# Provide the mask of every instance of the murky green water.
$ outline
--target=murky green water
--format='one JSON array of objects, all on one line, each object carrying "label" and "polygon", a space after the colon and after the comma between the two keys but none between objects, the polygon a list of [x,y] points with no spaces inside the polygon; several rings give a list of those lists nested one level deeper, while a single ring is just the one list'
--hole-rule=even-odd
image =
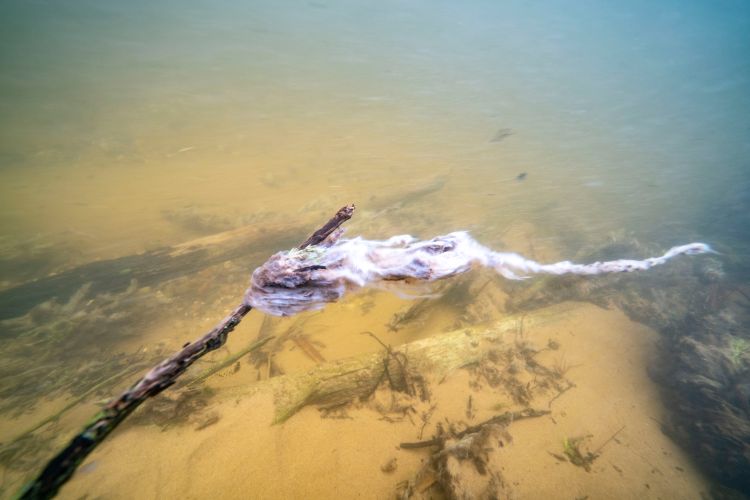
[{"label": "murky green water", "polygon": [[[96,411],[96,401],[127,385],[141,371],[209,328],[239,301],[250,272],[272,252],[304,238],[343,204],[355,202],[359,209],[348,230],[375,239],[406,232],[426,237],[467,228],[482,242],[544,261],[584,257],[609,241],[637,240],[645,249],[659,250],[690,241],[706,241],[718,248],[733,291],[747,292],[750,190],[750,38],[750,11],[743,2],[534,2],[320,2],[4,2],[0,8],[0,284],[3,305],[0,405],[0,440],[6,444],[2,492],[7,495]],[[375,316],[354,315],[345,303],[308,324],[326,361],[379,349],[366,339],[346,337],[353,327],[385,335],[394,314],[409,304],[380,292],[363,303]],[[136,270],[154,261],[111,261],[249,225],[256,227],[262,244],[248,255],[219,258],[208,267],[198,259],[157,277]],[[81,405],[8,452],[7,443],[81,395]],[[298,350],[281,361],[286,373],[315,366],[315,355],[297,341]],[[451,311],[444,317],[390,342],[401,344],[455,324]],[[18,287],[67,270],[60,291],[44,293]],[[230,352],[240,349],[263,322],[261,315],[247,317]],[[97,277],[68,271],[104,261]]]}]

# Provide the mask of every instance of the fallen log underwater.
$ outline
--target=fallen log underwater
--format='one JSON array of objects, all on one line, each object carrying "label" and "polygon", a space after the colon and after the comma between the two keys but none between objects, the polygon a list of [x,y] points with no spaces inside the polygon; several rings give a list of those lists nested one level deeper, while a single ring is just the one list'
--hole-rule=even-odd
[{"label": "fallen log underwater", "polygon": [[[537,326],[553,320],[565,313],[561,310],[531,318],[520,315],[509,317],[485,327],[464,329],[431,337],[388,349],[385,358],[382,352],[353,357],[322,364],[306,372],[278,376],[256,384],[249,393],[269,391],[273,393],[275,406],[274,423],[281,423],[305,406],[336,406],[370,394],[374,391],[387,375],[391,383],[408,391],[409,377],[428,373],[440,379],[456,369],[477,363],[482,360],[490,347],[496,346],[518,332],[521,324],[525,327]],[[400,367],[397,359],[404,360]]]}]

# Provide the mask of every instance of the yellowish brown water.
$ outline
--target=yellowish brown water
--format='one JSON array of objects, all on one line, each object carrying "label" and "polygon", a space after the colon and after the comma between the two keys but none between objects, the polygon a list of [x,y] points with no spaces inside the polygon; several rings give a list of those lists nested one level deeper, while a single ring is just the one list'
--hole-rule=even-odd
[{"label": "yellowish brown water", "polygon": [[[407,232],[423,238],[464,229],[489,246],[545,262],[573,258],[608,241],[635,238],[651,250],[713,237],[723,244],[714,217],[728,221],[742,211],[747,195],[748,74],[746,8],[728,5],[720,14],[700,2],[576,7],[563,2],[537,6],[520,3],[349,2],[114,4],[79,0],[62,6],[10,1],[0,17],[0,292],[80,266],[179,244],[249,224],[268,231],[301,226],[312,232],[345,203],[358,204],[346,233],[376,239]],[[306,408],[282,425],[270,426],[273,404],[266,393],[250,393],[269,371],[244,356],[237,370],[225,369],[205,382],[214,392],[203,407],[126,424],[106,441],[62,492],[62,498],[95,497],[390,497],[398,482],[414,476],[425,453],[395,449],[398,442],[417,440],[415,424],[385,422],[367,405],[350,407],[344,419],[323,419],[315,408]],[[150,286],[138,283],[105,297],[83,290],[77,303],[61,298],[33,315],[2,322],[4,381],[0,398],[0,441],[5,445],[74,401],[74,407],[35,432],[36,439],[0,453],[1,495],[8,498],[112,396],[130,384],[152,364],[208,330],[240,301],[250,274],[264,257],[233,259]],[[614,311],[572,303],[569,314],[527,335],[539,347],[558,341],[575,386],[554,403],[552,416],[512,424],[513,445],[502,450],[503,474],[518,497],[698,498],[708,487],[691,462],[658,428],[665,411],[645,368],[656,351],[657,334]],[[274,373],[297,374],[322,363],[382,350],[363,330],[394,346],[504,318],[508,291],[494,282],[457,306],[441,305],[394,332],[389,325],[415,303],[381,291],[359,294],[318,313],[266,322],[253,311],[232,334],[227,345],[192,368],[186,378],[202,372],[264,335],[273,335]],[[460,369],[436,387],[434,421],[463,419],[468,374]],[[590,435],[594,449],[624,425],[617,442],[607,444],[590,472],[556,460],[563,438]],[[476,421],[491,416],[492,392],[471,391],[479,410]],[[84,339],[51,341],[56,331],[78,332],[88,317]],[[468,321],[463,314],[480,300],[497,305]],[[399,467],[390,475],[380,466],[395,456]],[[81,397],[99,381],[98,373],[112,381]],[[44,326],[44,335],[18,335]]]}]

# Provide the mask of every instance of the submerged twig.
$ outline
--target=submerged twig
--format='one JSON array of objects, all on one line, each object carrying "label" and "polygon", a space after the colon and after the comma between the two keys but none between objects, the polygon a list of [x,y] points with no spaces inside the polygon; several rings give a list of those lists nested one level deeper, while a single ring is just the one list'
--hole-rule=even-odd
[{"label": "submerged twig", "polygon": [[226,367],[233,364],[245,355],[258,349],[274,338],[272,335],[259,340],[257,340],[250,345],[212,367],[208,369],[203,373],[195,378],[189,381],[185,386],[189,387],[205,380]]},{"label": "submerged twig", "polygon": [[325,363],[326,360],[323,356],[312,344],[304,335],[299,334],[291,337],[292,342],[311,360],[316,364]]},{"label": "submerged twig", "polygon": [[560,397],[566,392],[572,388],[576,385],[571,383],[571,384],[567,386],[561,390],[553,397],[548,401],[548,403],[547,407],[550,409],[553,402]]},{"label": "submerged twig", "polygon": [[319,244],[327,238],[345,222],[350,219],[353,214],[355,207],[354,203],[340,209],[333,218],[329,220],[326,224],[314,233],[303,243],[297,248],[304,249],[309,246]]},{"label": "submerged twig", "polygon": [[[551,411],[528,408],[523,410],[515,412],[507,412],[493,417],[481,423],[468,427],[454,436],[456,439],[460,439],[466,435],[480,431],[485,426],[491,424],[498,424],[505,425],[521,419],[538,417],[548,415]],[[444,438],[440,437],[428,440],[416,442],[408,442],[400,443],[399,447],[403,449],[414,449],[439,445],[444,441]]]},{"label": "submerged twig", "polygon": [[599,455],[603,448],[609,443],[616,438],[617,435],[625,429],[625,425],[624,425],[618,430],[603,443],[594,451],[594,455]]},{"label": "submerged twig", "polygon": [[[409,381],[408,366],[408,358],[404,353],[398,352],[394,352],[390,345],[383,343],[376,335],[369,331],[365,331],[360,334],[368,335],[377,341],[386,351],[386,356],[383,360],[383,374],[378,381],[378,385],[382,381],[383,375],[388,378],[389,384],[392,390],[401,391],[396,385],[391,375],[389,367],[389,359],[393,359],[399,367],[403,381],[403,387],[405,392],[409,395],[413,395],[414,392]],[[377,388],[377,384],[373,391]]]}]

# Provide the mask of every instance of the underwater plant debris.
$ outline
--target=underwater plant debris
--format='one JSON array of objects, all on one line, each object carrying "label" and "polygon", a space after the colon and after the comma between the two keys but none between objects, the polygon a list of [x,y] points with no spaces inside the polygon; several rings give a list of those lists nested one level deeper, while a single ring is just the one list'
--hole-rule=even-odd
[{"label": "underwater plant debris", "polygon": [[321,309],[326,303],[338,301],[347,291],[370,286],[383,286],[390,283],[412,284],[418,282],[429,282],[464,273],[477,266],[491,267],[508,279],[523,279],[532,274],[566,274],[589,275],[645,270],[665,263],[675,256],[709,253],[714,251],[705,243],[692,243],[671,248],[664,255],[641,260],[619,260],[581,264],[564,261],[551,264],[542,264],[513,253],[496,252],[480,244],[465,231],[455,232],[425,241],[406,235],[395,236],[383,241],[366,240],[362,238],[342,239],[340,229],[317,245],[277,253],[253,273],[250,286],[245,295],[245,304],[275,316],[288,316],[308,310]]}]

